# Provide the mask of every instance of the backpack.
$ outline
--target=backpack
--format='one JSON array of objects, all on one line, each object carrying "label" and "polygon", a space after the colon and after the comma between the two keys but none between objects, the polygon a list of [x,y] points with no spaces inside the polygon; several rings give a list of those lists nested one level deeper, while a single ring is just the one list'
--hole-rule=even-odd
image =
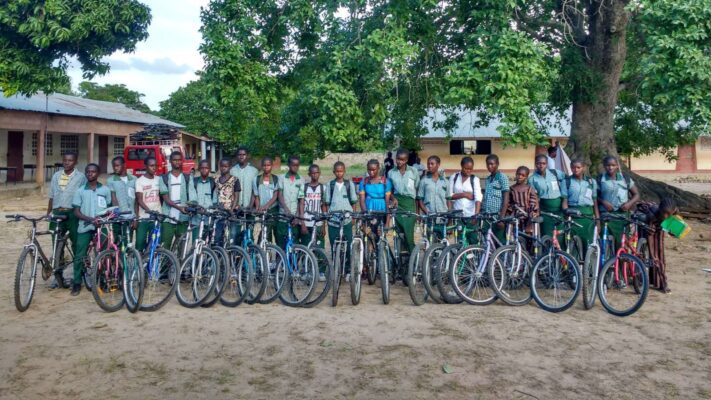
[{"label": "backpack", "polygon": [[[631,187],[631,179],[626,175],[622,174],[623,178],[625,182],[626,188],[628,192]],[[598,194],[600,194],[602,189],[602,178],[604,174],[600,174],[597,179],[598,189]]]},{"label": "backpack", "polygon": [[[348,199],[350,203],[350,200],[353,196],[352,187],[350,181],[346,179],[344,179],[344,184],[347,188],[348,194]],[[329,198],[333,203],[333,195],[335,188],[336,181],[335,179],[331,181],[330,182],[330,194]]]},{"label": "backpack", "polygon": [[[215,180],[213,177],[208,177],[208,181],[210,185],[210,191],[211,195],[214,193],[216,185]],[[194,177],[193,180],[194,186],[197,192],[197,186],[200,181],[200,177]]]},{"label": "backpack", "polygon": [[[170,171],[169,173],[163,174],[161,177],[163,181],[163,182],[169,189],[169,177]],[[186,183],[190,182],[190,176],[192,176],[188,173],[184,173],[182,174]],[[190,202],[190,198],[189,189],[188,191],[186,187],[186,191],[187,201]]]},{"label": "backpack", "polygon": [[[271,176],[270,182],[274,184],[274,186],[278,187],[278,176],[273,174]],[[261,177],[263,182],[263,175],[258,175],[255,179],[255,181],[258,188],[261,183],[260,180]]]},{"label": "backpack", "polygon": [[[474,189],[474,175],[470,175],[469,178],[470,184],[472,188],[473,191]],[[458,179],[460,179],[462,173],[458,172],[454,175],[454,181],[452,185],[457,182],[455,181]]]},{"label": "backpack", "polygon": [[[583,179],[586,180],[592,190],[593,184],[593,179],[589,176],[583,176]],[[566,188],[570,189],[571,178],[572,180],[572,175],[570,175],[565,177]]]}]

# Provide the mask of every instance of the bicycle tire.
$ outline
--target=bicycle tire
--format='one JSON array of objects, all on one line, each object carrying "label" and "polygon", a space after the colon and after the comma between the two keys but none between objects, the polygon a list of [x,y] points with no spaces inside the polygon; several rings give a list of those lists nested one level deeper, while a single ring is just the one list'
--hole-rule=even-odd
[{"label": "bicycle tire", "polygon": [[579,236],[575,235],[571,239],[570,248],[569,254],[581,264],[584,262],[585,254],[583,247],[582,240]]},{"label": "bicycle tire", "polygon": [[323,285],[318,285],[322,282],[317,281],[314,291],[312,293],[311,298],[302,304],[302,307],[311,308],[316,306],[322,302],[328,294],[331,287],[330,277],[331,273],[331,266],[325,251],[320,248],[310,248],[316,258],[319,266],[319,276],[320,274],[320,266],[325,264],[324,273],[325,280],[324,280]]},{"label": "bicycle tire", "polygon": [[[14,300],[16,308],[19,312],[23,312],[27,310],[32,302],[36,280],[36,269],[39,258],[36,250],[32,247],[25,247],[19,256],[16,268],[14,286]],[[21,285],[24,276],[29,276],[26,292],[23,297]],[[28,256],[30,256],[29,271],[26,271],[26,268]]]},{"label": "bicycle tire", "polygon": [[396,282],[401,270],[403,257],[402,256],[402,244],[403,240],[399,233],[396,230],[393,240],[392,254],[390,266],[390,270],[388,275],[390,280],[390,286],[394,286]]},{"label": "bicycle tire", "polygon": [[314,288],[316,280],[318,279],[318,264],[315,256],[312,251],[303,245],[296,244],[290,249],[296,260],[292,270],[288,274],[288,279],[286,280],[287,288],[281,291],[279,297],[282,302],[286,305],[294,307],[300,306],[309,299]]},{"label": "bicycle tire", "polygon": [[378,268],[380,272],[381,290],[383,304],[389,304],[390,298],[390,280],[388,275],[390,268],[389,261],[390,263],[390,257],[388,253],[387,244],[383,239],[378,245]]},{"label": "bicycle tire", "polygon": [[[496,293],[493,288],[485,266],[483,271],[478,271],[480,268],[479,263],[486,250],[478,245],[471,245],[462,249],[457,253],[447,271],[451,286],[456,295],[462,300],[473,305],[487,305],[493,303],[497,298]],[[481,297],[479,293],[485,294]]]},{"label": "bicycle tire", "polygon": [[[156,311],[163,307],[170,299],[174,295],[176,279],[179,267],[179,263],[177,258],[174,253],[161,247],[157,247],[154,252],[155,270],[149,270],[147,263],[144,268],[145,282],[145,287],[143,297],[140,308],[141,311],[151,312]],[[164,265],[163,261],[167,262]]]},{"label": "bicycle tire", "polygon": [[[520,306],[528,304],[532,299],[529,285],[530,281],[530,272],[533,267],[533,262],[531,258],[520,245],[508,245],[497,248],[492,254],[487,267],[488,272],[492,287],[498,298],[510,305],[515,306]],[[512,264],[516,262],[520,264],[515,270]],[[517,261],[516,259],[517,253],[521,259]]]},{"label": "bicycle tire", "polygon": [[227,272],[225,286],[219,298],[221,304],[228,307],[236,307],[245,301],[251,287],[254,276],[254,271],[251,259],[246,250],[239,246],[231,245],[225,249],[229,258],[229,268]]},{"label": "bicycle tire", "polygon": [[451,304],[460,304],[463,300],[455,291],[452,287],[450,270],[452,263],[456,256],[462,249],[462,244],[453,244],[444,248],[438,258],[437,263],[437,286],[440,297],[444,303]]},{"label": "bicycle tire", "polygon": [[378,275],[377,266],[378,261],[377,260],[378,254],[376,246],[374,240],[368,240],[365,247],[366,251],[365,253],[366,257],[365,259],[365,263],[367,267],[367,280],[369,285],[373,285],[376,280]]},{"label": "bicycle tire", "polygon": [[[577,260],[568,254],[559,250],[550,251],[539,260],[535,265],[531,273],[531,289],[533,298],[540,307],[546,311],[555,313],[564,311],[571,307],[575,302],[581,290],[581,282],[582,278]],[[562,303],[553,304],[542,296],[545,293],[543,289],[553,288],[553,298],[562,297],[557,294],[567,286],[573,290]],[[539,284],[541,287],[539,291]]]},{"label": "bicycle tire", "polygon": [[587,310],[591,309],[594,305],[597,294],[597,278],[596,269],[599,269],[600,250],[598,245],[590,245],[588,249],[583,265],[582,278],[582,292],[584,308]]},{"label": "bicycle tire", "polygon": [[[73,260],[74,256],[71,247],[67,245],[69,239],[59,239],[63,243],[59,244],[58,243],[59,255],[52,260],[52,270],[49,274],[54,277],[56,283],[59,288],[66,288],[72,285],[65,285],[64,272],[68,266],[72,268],[72,274],[69,276],[73,275]],[[65,259],[67,251],[70,257],[68,263]],[[45,274],[43,271],[43,279],[47,280],[49,277],[45,279]]]},{"label": "bicycle tire", "polygon": [[439,275],[439,271],[437,268],[437,261],[442,251],[446,246],[442,243],[436,243],[431,245],[430,245],[426,252],[424,257],[423,274],[423,284],[428,294],[428,298],[432,300],[436,304],[440,304],[444,302],[440,296],[436,281]]},{"label": "bicycle tire", "polygon": [[418,243],[415,247],[408,263],[407,283],[409,294],[414,305],[420,306],[427,301],[428,293],[424,286],[423,277],[423,272],[424,258],[428,248],[422,243]]},{"label": "bicycle tire", "polygon": [[[217,282],[217,256],[210,248],[203,247],[200,254],[193,250],[182,263],[177,275],[176,284],[176,296],[180,304],[187,308],[194,308],[200,306],[214,289]],[[197,277],[192,270],[192,260],[197,256],[202,257],[196,263]]]},{"label": "bicycle tire", "polygon": [[254,304],[259,302],[265,291],[268,283],[267,264],[267,260],[265,252],[258,245],[250,244],[246,249],[251,262],[253,274],[252,282],[245,300],[246,304]]},{"label": "bicycle tire", "polygon": [[[607,311],[611,314],[622,317],[628,316],[636,312],[641,308],[645,301],[648,293],[649,287],[648,277],[645,270],[643,261],[634,255],[627,253],[622,253],[615,258],[612,258],[606,262],[601,271],[598,278],[598,294],[600,302]],[[629,307],[622,309],[618,308],[610,303],[611,293],[611,289],[618,289],[623,290],[626,289],[613,282],[614,278],[614,266],[617,259],[622,260],[620,268],[627,268],[624,263],[630,263],[634,265],[635,275],[640,281],[639,289],[635,288],[635,292],[639,291],[637,300]],[[628,297],[623,295],[622,297]]]},{"label": "bicycle tire", "polygon": [[362,279],[363,253],[363,242],[358,238],[354,238],[351,245],[350,269],[351,273],[350,281],[349,283],[351,291],[351,300],[353,305],[359,305],[361,295]]},{"label": "bicycle tire", "polygon": [[[132,247],[128,247],[125,251],[125,258],[126,262],[123,266],[124,277],[123,282],[123,288],[124,302],[129,312],[134,313],[139,310],[144,294],[145,284],[144,275],[142,272],[142,260],[140,255],[136,249]],[[123,258],[120,258],[120,262],[123,262]]]},{"label": "bicycle tire", "polygon": [[333,266],[331,274],[331,288],[331,306],[336,307],[338,303],[339,292],[342,279],[343,279],[342,273],[343,267],[340,262],[341,256],[341,251],[340,246],[337,246],[334,253],[333,262]]},{"label": "bicycle tire", "polygon": [[270,243],[266,245],[265,258],[266,262],[265,267],[266,286],[264,291],[258,302],[261,304],[268,304],[274,301],[278,298],[285,286],[284,284],[288,282],[288,278],[289,271],[286,267],[286,255],[281,248]]},{"label": "bicycle tire", "polygon": [[201,306],[202,307],[211,307],[219,301],[227,283],[227,277],[228,273],[231,268],[229,256],[224,248],[220,246],[211,246],[210,248],[214,251],[218,259],[218,270],[216,275],[217,279],[214,291],[212,292]]},{"label": "bicycle tire", "polygon": [[96,251],[96,245],[92,244],[89,248],[85,257],[84,262],[84,267],[82,273],[82,279],[87,290],[92,291],[93,289],[95,280],[93,276],[93,269],[92,267],[96,258],[98,257],[99,252]]},{"label": "bicycle tire", "polygon": [[[124,305],[125,301],[125,297],[120,288],[123,288],[122,279],[123,281],[123,267],[120,262],[116,265],[116,256],[117,250],[111,249],[106,249],[99,253],[96,258],[92,267],[94,280],[94,290],[92,290],[92,294],[97,304],[101,308],[107,312],[114,312],[120,310]],[[113,302],[109,303],[108,299],[115,299]],[[107,294],[106,299],[104,298],[103,294]]]}]

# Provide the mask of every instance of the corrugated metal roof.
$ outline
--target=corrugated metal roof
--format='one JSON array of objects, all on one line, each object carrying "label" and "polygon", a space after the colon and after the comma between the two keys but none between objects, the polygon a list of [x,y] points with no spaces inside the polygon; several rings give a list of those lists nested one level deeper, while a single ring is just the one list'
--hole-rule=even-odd
[{"label": "corrugated metal roof", "polygon": [[[427,129],[428,133],[422,136],[422,138],[431,138],[435,139],[448,137],[461,139],[464,138],[498,138],[502,135],[496,129],[502,125],[500,119],[491,119],[488,125],[476,127],[477,116],[477,112],[473,110],[461,109],[456,112],[459,116],[459,120],[457,125],[451,133],[443,129],[434,127],[435,122],[442,122],[446,119],[442,110],[438,109],[431,111],[425,121],[425,125]],[[570,110],[564,118],[550,118],[546,121],[541,123],[546,131],[546,136],[553,138],[561,138],[569,136],[570,128]]]},{"label": "corrugated metal roof", "polygon": [[160,123],[184,129],[183,125],[132,109],[120,103],[92,100],[61,94],[52,94],[48,96],[41,92],[28,97],[19,95],[5,97],[0,90],[0,109],[4,109],[37,112],[47,112],[51,114],[86,117],[125,122],[148,124]]}]

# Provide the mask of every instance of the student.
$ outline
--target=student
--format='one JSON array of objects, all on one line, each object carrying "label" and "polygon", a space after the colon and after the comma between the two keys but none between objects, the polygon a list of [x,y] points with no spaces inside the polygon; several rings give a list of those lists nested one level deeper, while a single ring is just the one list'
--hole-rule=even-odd
[{"label": "student", "polygon": [[392,191],[392,183],[385,177],[380,175],[380,165],[379,161],[375,159],[370,159],[367,164],[367,175],[361,182],[359,186],[359,198],[361,210],[366,211],[386,211],[389,203]]},{"label": "student", "polygon": [[[473,168],[474,162],[471,157],[467,156],[460,161],[461,170],[453,175],[450,179],[449,188],[449,198],[453,201],[452,205],[454,210],[462,210],[463,217],[472,217],[480,212],[482,197],[480,182],[479,178],[473,175]],[[469,234],[468,239],[470,244],[477,244],[478,241],[476,232],[477,224],[468,219],[463,221],[469,230]]]},{"label": "student", "polygon": [[318,165],[312,164],[309,168],[309,172],[310,182],[306,185],[304,195],[304,210],[303,217],[307,219],[301,227],[300,243],[305,245],[309,244],[313,230],[317,229],[316,239],[317,241],[316,246],[323,248],[326,228],[322,221],[317,223],[311,219],[314,213],[320,213],[322,209],[324,190],[323,185],[319,183],[320,173],[320,169]]},{"label": "student", "polygon": [[[59,229],[69,233],[69,238],[72,247],[73,253],[76,254],[76,250],[78,221],[74,214],[72,202],[77,191],[84,187],[87,181],[86,176],[76,169],[78,155],[74,152],[66,152],[63,156],[63,170],[55,173],[52,177],[51,181],[47,211],[47,215],[62,216],[67,217],[58,223],[50,222],[49,227],[50,232]],[[52,287],[58,288],[64,287],[64,279],[61,271],[57,271]]]},{"label": "student", "polygon": [[[407,164],[409,155],[408,151],[404,149],[397,149],[395,162],[397,167],[388,173],[388,180],[391,182],[393,191],[393,204],[399,211],[417,212],[416,200],[417,190],[420,180],[420,173],[414,168]],[[400,215],[396,215],[395,220],[395,226],[399,232],[403,233],[408,252],[412,252],[414,248],[414,233],[416,221],[415,217]]]},{"label": "student", "polygon": [[[144,160],[145,170],[144,175],[138,178],[135,183],[136,195],[136,213],[139,219],[144,219],[149,218],[148,211],[161,212],[160,183],[160,178],[155,175],[157,168],[157,161],[155,157],[148,157]],[[136,231],[136,250],[142,253],[146,247],[149,235],[153,231],[154,221],[139,221]]]},{"label": "student", "polygon": [[525,166],[519,166],[516,172],[515,178],[515,184],[510,188],[509,195],[509,200],[508,215],[515,215],[518,207],[528,215],[522,222],[521,226],[528,234],[533,233],[533,224],[529,223],[531,218],[535,218],[539,216],[539,204],[537,192],[533,187],[528,184],[528,180],[530,172],[529,168]]},{"label": "student", "polygon": [[[215,181],[215,187],[218,204],[227,210],[234,212],[240,210],[241,183],[240,179],[230,173],[231,163],[227,158],[220,160],[219,167],[220,175]],[[229,244],[241,244],[241,238],[237,235],[241,229],[239,223],[232,223],[230,227],[230,233]],[[219,247],[225,245],[224,238],[225,222],[221,220],[217,225],[215,241]]]},{"label": "student", "polygon": [[654,231],[642,230],[641,236],[646,238],[653,263],[649,270],[650,280],[650,285],[664,293],[669,294],[671,293],[667,280],[666,271],[666,261],[664,247],[664,238],[666,235],[664,231],[661,227],[661,223],[666,219],[673,215],[678,214],[678,208],[675,202],[671,198],[667,197],[662,199],[658,205],[650,203],[638,204],[638,210],[647,216],[647,224],[654,228]]},{"label": "student", "polygon": [[171,249],[173,244],[173,240],[178,238],[182,235],[187,233],[189,216],[185,214],[187,202],[197,202],[197,196],[191,175],[182,173],[183,156],[181,152],[175,151],[170,154],[171,171],[160,178],[160,194],[163,200],[162,209],[163,214],[167,215],[179,222],[168,219],[162,223],[161,228],[162,242],[162,246],[167,249]]},{"label": "student", "polygon": [[[288,159],[288,171],[279,180],[279,185],[278,198],[281,214],[294,215],[298,217],[303,217],[304,197],[304,191],[305,181],[298,173],[300,165],[300,159],[296,156],[290,156]],[[288,223],[284,221],[278,221],[276,227],[276,240],[278,246],[285,250],[288,231]],[[294,220],[291,225],[297,225],[304,226],[304,221]],[[298,243],[298,231],[293,231],[294,237],[294,241]]]},{"label": "student", "polygon": [[547,164],[549,169],[556,169],[556,161],[558,152],[556,146],[549,146],[547,150]]},{"label": "student", "polygon": [[[605,172],[599,176],[597,180],[598,188],[598,201],[601,213],[621,213],[627,215],[630,211],[640,199],[639,192],[633,180],[620,172],[617,158],[612,156],[608,156],[603,159],[603,164]],[[611,220],[608,224],[608,228],[615,240],[615,248],[619,248],[621,244],[621,236],[624,230],[626,223],[623,221]]]},{"label": "student", "polygon": [[[249,151],[243,146],[238,148],[237,153],[237,163],[230,169],[230,174],[238,179],[241,189],[237,203],[239,209],[248,209],[252,207],[253,203],[253,183],[259,174],[259,170],[249,162],[250,156]],[[238,237],[242,238],[241,229],[241,224],[235,224],[230,233],[233,239]]]},{"label": "student", "polygon": [[[358,201],[356,194],[356,188],[353,182],[344,179],[346,168],[343,162],[339,161],[334,163],[333,170],[335,179],[331,180],[325,188],[325,192],[323,196],[323,212],[353,212],[353,207]],[[346,279],[349,280],[350,276],[350,264],[349,260],[350,254],[350,250],[353,234],[352,218],[346,217],[344,221],[343,235],[347,243],[346,250]],[[333,252],[333,242],[339,238],[339,221],[332,219],[328,221],[328,235],[331,242],[331,252]]]},{"label": "student", "polygon": [[100,170],[97,164],[92,163],[87,165],[85,171],[87,182],[83,188],[75,192],[72,202],[73,212],[76,218],[80,221],[77,230],[77,236],[76,251],[74,254],[74,274],[71,295],[76,296],[80,293],[84,264],[88,249],[97,227],[94,224],[94,219],[111,205],[112,194],[108,188],[97,181]]},{"label": "student", "polygon": [[[199,176],[192,179],[196,195],[195,202],[201,207],[207,209],[216,205],[218,201],[216,187],[214,178],[210,177],[210,164],[208,160],[201,160],[198,166]],[[199,215],[195,215],[193,218],[193,223],[194,227],[192,232],[193,240],[197,238],[200,220],[206,217]],[[206,225],[205,229],[210,229]]]},{"label": "student", "polygon": [[445,176],[440,173],[440,167],[441,161],[438,156],[434,155],[428,158],[427,163],[427,171],[420,181],[417,198],[418,206],[422,213],[426,214],[433,213],[439,213],[448,211],[451,207],[451,201],[448,196],[448,182]]},{"label": "student", "polygon": [[572,234],[581,238],[584,253],[593,239],[595,222],[592,218],[599,219],[599,212],[597,202],[597,183],[589,176],[585,172],[585,166],[581,160],[572,160],[570,165],[573,175],[565,178],[565,183],[566,193],[564,193],[563,208],[570,208],[580,211],[582,215],[588,218],[574,218],[575,222],[581,226],[572,225]]},{"label": "student", "polygon": [[[487,170],[490,174],[485,181],[486,184],[483,197],[483,204],[482,208],[483,212],[491,214],[496,213],[502,218],[506,215],[508,207],[510,185],[508,177],[499,170],[499,160],[498,156],[494,154],[490,154],[486,159]],[[505,226],[502,222],[493,226],[494,233],[501,243],[505,243],[506,238]]]},{"label": "student", "polygon": [[[548,168],[547,156],[544,154],[540,154],[535,157],[535,165],[536,169],[533,175],[529,177],[528,182],[536,191],[539,197],[539,203],[540,211],[558,215],[561,214],[563,203],[563,197],[567,190],[565,186],[564,174],[560,171]],[[554,227],[555,221],[552,217],[543,215],[543,221],[540,226],[541,230],[541,235],[552,235]]]},{"label": "student", "polygon": [[[272,174],[272,170],[273,160],[269,157],[264,157],[261,163],[262,169],[262,173],[256,177],[252,184],[252,194],[254,208],[261,212],[278,213],[278,208],[277,202],[279,191],[278,177]],[[274,226],[273,222],[268,222],[266,227],[262,227],[267,230],[267,241],[273,241],[274,233]]]},{"label": "student", "polygon": [[[113,174],[108,177],[106,186],[110,189],[112,196],[112,203],[119,207],[121,212],[129,212],[132,214],[124,216],[132,218],[135,216],[135,191],[136,177],[126,172],[125,159],[121,156],[117,156],[112,161]],[[115,239],[117,242],[121,233],[119,223],[113,226]],[[130,228],[136,229],[136,223],[134,222]]]}]

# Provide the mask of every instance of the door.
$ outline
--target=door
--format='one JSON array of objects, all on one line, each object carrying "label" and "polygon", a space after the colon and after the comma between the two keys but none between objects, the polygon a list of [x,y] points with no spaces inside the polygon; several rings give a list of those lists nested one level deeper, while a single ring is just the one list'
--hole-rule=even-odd
[{"label": "door", "polygon": [[7,171],[7,182],[22,181],[24,173],[23,166],[23,143],[24,133],[16,131],[8,131],[8,144],[7,163],[7,167],[16,167],[14,173],[11,171]]},{"label": "door", "polygon": [[108,148],[109,136],[98,136],[99,150],[99,165],[103,173],[109,173],[112,171],[110,166],[108,166]]}]

